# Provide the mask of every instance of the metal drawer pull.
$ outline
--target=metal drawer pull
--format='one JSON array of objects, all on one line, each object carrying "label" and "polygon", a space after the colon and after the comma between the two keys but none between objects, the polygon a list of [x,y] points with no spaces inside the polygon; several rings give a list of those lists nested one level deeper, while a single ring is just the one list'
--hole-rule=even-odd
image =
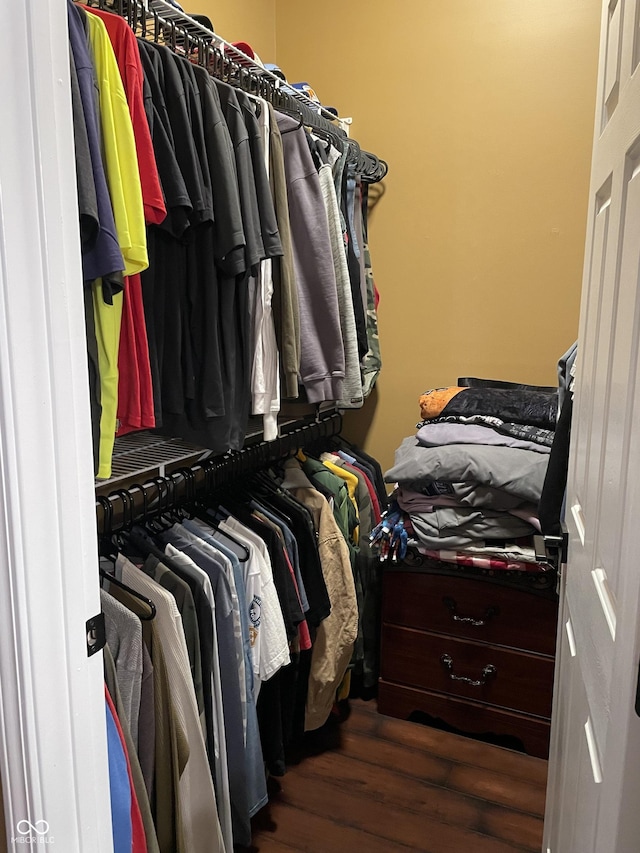
[{"label": "metal drawer pull", "polygon": [[492,678],[497,674],[497,668],[492,664],[485,665],[482,670],[482,678],[478,681],[465,676],[461,676],[453,674],[453,659],[448,654],[443,654],[440,659],[441,663],[449,673],[449,679],[464,682],[473,686],[483,686]]},{"label": "metal drawer pull", "polygon": [[454,621],[468,624],[475,627],[481,627],[486,625],[495,616],[499,615],[499,608],[496,606],[491,606],[486,609],[483,618],[477,619],[467,616],[459,616],[457,613],[457,602],[452,598],[447,596],[442,599],[444,604],[449,611]]}]

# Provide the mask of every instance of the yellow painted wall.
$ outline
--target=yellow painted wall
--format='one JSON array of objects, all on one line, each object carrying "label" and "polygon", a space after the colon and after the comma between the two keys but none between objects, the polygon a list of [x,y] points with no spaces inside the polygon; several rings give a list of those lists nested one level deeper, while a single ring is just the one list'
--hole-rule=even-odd
[{"label": "yellow painted wall", "polygon": [[362,412],[346,417],[345,430],[388,466],[402,437],[411,434],[418,419],[417,397],[426,388],[454,383],[460,374],[554,384],[556,360],[577,335],[596,82],[600,0],[368,0],[325,0],[308,8],[297,0],[277,0],[277,61],[291,81],[308,80],[324,102],[354,117],[354,137],[391,164],[383,197],[372,213],[370,238],[375,276],[381,295],[379,314],[384,367],[378,388]]},{"label": "yellow painted wall", "polygon": [[248,40],[264,61],[277,61],[291,80],[309,80],[325,102],[354,117],[353,136],[391,164],[383,196],[371,213],[370,237],[375,276],[382,296],[379,312],[384,368],[378,387],[362,411],[345,417],[345,431],[388,466],[402,437],[411,433],[418,418],[417,396],[426,388],[449,384],[464,374],[552,384],[555,380],[555,361],[577,334],[596,79],[600,0],[412,0],[396,3],[385,0],[325,0],[321,7],[292,0],[195,0],[186,8],[209,15],[217,32],[229,41]]},{"label": "yellow painted wall", "polygon": [[276,0],[189,0],[189,3],[181,3],[186,12],[209,15],[215,30],[221,37],[231,42],[244,41],[250,44],[264,62],[274,62],[276,47]]}]

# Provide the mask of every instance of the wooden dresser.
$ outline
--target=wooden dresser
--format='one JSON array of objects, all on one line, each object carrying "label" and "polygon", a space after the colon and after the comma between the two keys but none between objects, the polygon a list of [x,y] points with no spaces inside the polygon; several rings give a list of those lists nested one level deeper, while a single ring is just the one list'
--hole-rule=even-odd
[{"label": "wooden dresser", "polygon": [[406,719],[418,710],[466,733],[517,737],[528,754],[548,757],[557,613],[554,572],[540,575],[517,573],[472,573],[418,557],[413,564],[389,565],[384,569],[380,675],[378,701],[379,713]]}]

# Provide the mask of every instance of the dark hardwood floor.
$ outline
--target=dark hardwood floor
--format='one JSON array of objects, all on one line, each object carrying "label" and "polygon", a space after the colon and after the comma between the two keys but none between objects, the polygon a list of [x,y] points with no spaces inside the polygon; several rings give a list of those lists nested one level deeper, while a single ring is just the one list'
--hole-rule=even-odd
[{"label": "dark hardwood floor", "polygon": [[417,724],[378,715],[375,701],[351,700],[349,717],[342,723],[327,727],[309,741],[305,756],[279,780],[280,790],[271,792],[270,803],[254,818],[253,850],[262,853],[343,853],[388,853],[411,850],[423,853],[517,853],[541,850],[547,765],[546,761]]}]

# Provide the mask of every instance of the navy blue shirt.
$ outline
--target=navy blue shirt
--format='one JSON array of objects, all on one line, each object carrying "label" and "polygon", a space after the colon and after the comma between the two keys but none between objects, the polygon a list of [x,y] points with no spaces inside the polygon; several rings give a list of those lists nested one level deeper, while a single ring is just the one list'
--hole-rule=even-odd
[{"label": "navy blue shirt", "polygon": [[100,132],[95,72],[82,19],[82,13],[74,3],[67,0],[70,45],[78,82],[90,153],[97,204],[99,227],[95,242],[83,252],[83,276],[85,281],[91,281],[102,277],[105,301],[109,301],[112,294],[122,289],[122,272],[125,267],[117,236],[101,151]]}]

